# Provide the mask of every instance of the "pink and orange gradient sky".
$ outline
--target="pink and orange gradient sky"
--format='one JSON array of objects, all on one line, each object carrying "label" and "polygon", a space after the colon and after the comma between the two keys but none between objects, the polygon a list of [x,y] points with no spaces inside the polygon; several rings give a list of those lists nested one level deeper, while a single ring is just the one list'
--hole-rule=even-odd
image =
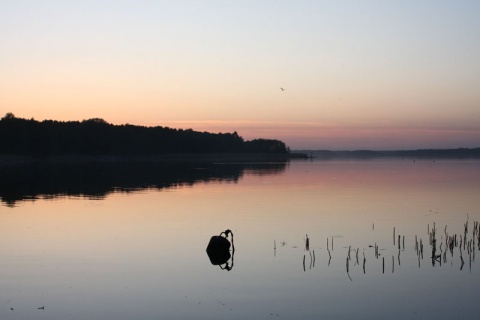
[{"label": "pink and orange gradient sky", "polygon": [[275,138],[283,140],[293,149],[399,149],[480,147],[480,1],[290,1],[286,0],[242,1],[137,1],[1,0],[0,5],[0,117],[9,111],[22,118],[65,120],[80,120],[98,117],[115,124],[128,123],[149,126],[165,126],[215,132],[237,132],[246,139]]}]

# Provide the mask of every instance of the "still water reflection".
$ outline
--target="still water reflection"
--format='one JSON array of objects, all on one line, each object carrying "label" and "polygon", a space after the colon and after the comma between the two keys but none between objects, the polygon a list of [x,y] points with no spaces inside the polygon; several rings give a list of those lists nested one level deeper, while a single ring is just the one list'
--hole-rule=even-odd
[{"label": "still water reflection", "polygon": [[[0,195],[2,202],[0,209],[0,319],[269,319],[273,318],[330,319],[453,319],[477,319],[476,301],[480,291],[478,285],[480,277],[478,226],[480,219],[480,161],[414,161],[401,160],[342,161],[304,161],[276,164],[209,164],[167,165],[150,164],[28,167],[1,167]],[[235,266],[228,271],[211,262],[206,251],[210,238],[229,228],[235,235]]]}]

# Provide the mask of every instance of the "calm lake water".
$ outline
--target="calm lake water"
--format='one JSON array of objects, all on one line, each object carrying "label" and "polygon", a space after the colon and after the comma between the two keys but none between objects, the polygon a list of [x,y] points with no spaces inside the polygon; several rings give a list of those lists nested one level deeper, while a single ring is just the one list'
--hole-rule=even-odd
[{"label": "calm lake water", "polygon": [[[480,160],[443,160],[381,159],[371,160],[294,161],[287,163],[238,164],[104,164],[13,166],[0,166],[0,319],[321,319],[478,319],[478,298],[480,294],[480,257],[477,221],[480,221]],[[213,266],[205,250],[210,238],[227,229],[233,230],[235,252],[227,264]]]}]

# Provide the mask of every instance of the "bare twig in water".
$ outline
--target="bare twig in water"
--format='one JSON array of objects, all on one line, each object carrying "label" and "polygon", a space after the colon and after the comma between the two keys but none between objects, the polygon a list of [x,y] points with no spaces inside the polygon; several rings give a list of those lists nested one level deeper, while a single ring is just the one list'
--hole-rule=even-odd
[{"label": "bare twig in water", "polygon": [[363,258],[364,256],[363,265],[363,271],[365,275],[365,271],[366,259],[365,254],[363,251]]},{"label": "bare twig in water", "polygon": [[415,235],[415,249],[417,253],[417,256],[419,251],[419,246],[418,242],[417,235]]}]

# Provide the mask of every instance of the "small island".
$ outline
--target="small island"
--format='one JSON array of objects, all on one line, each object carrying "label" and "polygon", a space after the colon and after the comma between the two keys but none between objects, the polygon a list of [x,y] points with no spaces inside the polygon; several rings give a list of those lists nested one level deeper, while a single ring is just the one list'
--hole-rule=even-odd
[{"label": "small island", "polygon": [[1,160],[8,161],[35,159],[73,160],[92,159],[112,160],[131,159],[175,160],[220,159],[240,159],[245,160],[256,159],[287,159],[295,157],[306,157],[306,155],[291,153],[285,143],[279,140],[271,139],[257,139],[246,141],[236,132],[230,133],[218,133],[200,132],[189,129],[185,130],[159,126],[149,127],[128,124],[118,125],[111,124],[100,118],[96,118],[80,121],[59,121],[49,120],[39,121],[32,119],[17,118],[11,113],[7,113],[0,121],[0,150]]}]

